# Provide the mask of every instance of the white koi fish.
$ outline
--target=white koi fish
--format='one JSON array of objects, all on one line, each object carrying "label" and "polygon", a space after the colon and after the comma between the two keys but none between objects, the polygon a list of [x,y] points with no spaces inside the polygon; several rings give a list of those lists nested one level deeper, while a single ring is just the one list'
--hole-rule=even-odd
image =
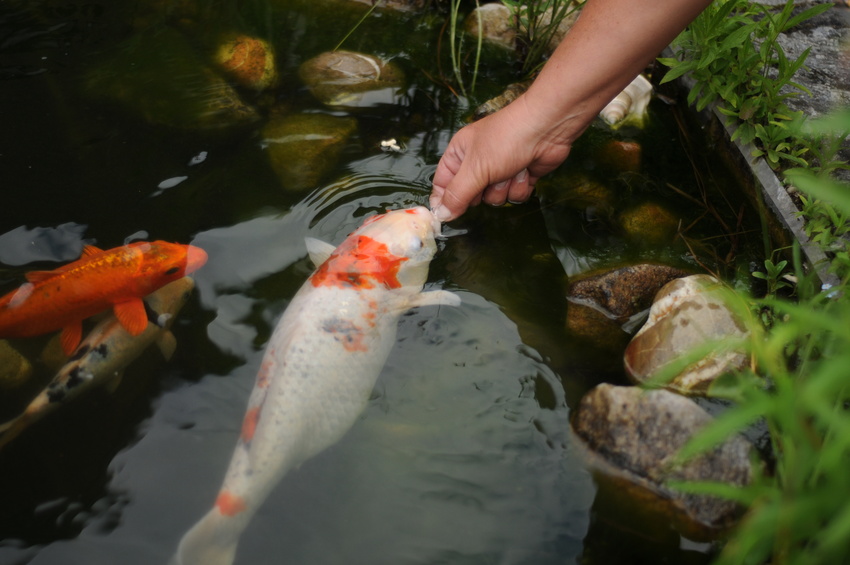
[{"label": "white koi fish", "polygon": [[155,313],[158,318],[154,323],[148,324],[141,334],[134,336],[127,331],[113,314],[109,314],[95,326],[43,391],[36,396],[19,416],[0,426],[0,446],[7,444],[27,427],[80,394],[97,386],[117,386],[123,370],[149,346],[156,341],[165,357],[169,359],[175,348],[174,338],[169,329],[177,313],[186,303],[194,287],[192,278],[184,277],[166,285],[145,298],[146,306]]},{"label": "white koi fish", "polygon": [[391,211],[369,219],[336,248],[315,240],[307,240],[308,250],[318,268],[296,293],[269,340],[241,428],[241,435],[213,508],[183,536],[172,563],[179,565],[230,565],[234,560],[239,537],[272,489],[288,471],[338,441],[352,426],[365,407],[376,381],[394,343],[398,317],[410,308],[428,305],[459,305],[460,297],[447,291],[422,292],[430,262],[436,251],[435,237],[440,231],[440,224],[426,207]]}]

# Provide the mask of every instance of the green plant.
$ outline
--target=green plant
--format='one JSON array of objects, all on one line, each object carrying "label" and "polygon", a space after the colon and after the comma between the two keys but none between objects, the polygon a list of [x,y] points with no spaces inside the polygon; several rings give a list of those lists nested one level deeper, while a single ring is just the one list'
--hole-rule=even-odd
[{"label": "green plant", "polygon": [[504,5],[510,8],[517,23],[517,42],[522,61],[521,72],[524,77],[530,76],[542,66],[549,52],[563,22],[569,18],[575,19],[576,15],[583,5],[584,0],[501,0]]},{"label": "green plant", "polygon": [[[462,47],[464,35],[460,30],[458,17],[462,0],[451,0],[450,13],[450,27],[449,31],[450,47],[450,55],[452,63],[454,77],[461,92],[464,96],[468,96],[461,70],[463,66],[463,54]],[[483,34],[479,31],[477,38],[474,65],[469,92],[470,93],[474,92],[479,66],[483,40]],[[476,11],[478,30],[482,30],[482,24],[480,12]],[[478,0],[475,0],[476,9],[479,7]]]},{"label": "green plant", "polygon": [[783,159],[802,166],[808,165],[803,156],[808,148],[794,137],[792,124],[803,119],[801,113],[791,111],[785,102],[788,98],[809,92],[805,87],[793,81],[793,77],[804,64],[809,54],[808,48],[795,60],[789,60],[777,40],[780,34],[828,9],[832,4],[818,4],[794,15],[794,0],[788,0],[780,12],[774,14],[769,7],[743,0],[727,0],[713,3],[673,42],[677,57],[660,58],[659,62],[671,68],[660,82],[668,82],[689,73],[694,82],[687,101],[699,110],[716,101],[719,110],[738,126],[731,138],[757,144],[755,155],[764,157],[772,167],[777,168]]},{"label": "green plant", "polygon": [[[713,385],[710,393],[733,402],[733,406],[693,439],[680,454],[681,459],[692,457],[755,422],[762,420],[770,432],[771,464],[758,465],[750,486],[737,488],[718,483],[676,483],[676,487],[689,492],[711,494],[739,501],[748,510],[715,561],[719,564],[830,564],[850,562],[850,506],[846,502],[850,495],[850,385],[850,288],[848,284],[850,260],[846,255],[836,258],[837,270],[844,274],[838,287],[821,289],[803,271],[799,245],[795,245],[792,265],[797,279],[796,302],[772,296],[760,300],[748,299],[751,312],[771,311],[771,327],[762,327],[763,316],[741,316],[753,335],[746,345],[752,358],[751,370],[726,376]],[[788,176],[809,198],[822,200],[838,215],[850,218],[850,186],[799,169]],[[788,263],[766,261],[765,279],[777,280]]]},{"label": "green plant", "polygon": [[790,287],[791,284],[782,279],[785,269],[788,263],[788,260],[782,260],[775,264],[769,259],[764,260],[765,272],[756,271],[752,273],[753,277],[766,281],[767,285],[767,296],[774,296],[779,289]]}]

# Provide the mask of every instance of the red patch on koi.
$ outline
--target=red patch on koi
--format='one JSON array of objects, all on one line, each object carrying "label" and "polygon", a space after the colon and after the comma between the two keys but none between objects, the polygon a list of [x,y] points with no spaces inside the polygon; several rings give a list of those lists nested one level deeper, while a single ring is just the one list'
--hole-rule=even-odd
[{"label": "red patch on koi", "polygon": [[256,430],[260,415],[261,407],[259,406],[248,409],[243,422],[241,432],[241,438],[245,443],[250,442],[253,438]]},{"label": "red patch on koi", "polygon": [[346,240],[334,251],[328,260],[324,262],[310,278],[314,287],[331,286],[370,289],[378,285],[393,289],[400,288],[401,284],[397,277],[402,261],[407,261],[407,257],[398,257],[390,253],[386,245],[366,236],[361,235]]},{"label": "red patch on koi", "polygon": [[241,497],[234,495],[227,491],[221,491],[216,500],[215,505],[221,514],[223,515],[232,517],[246,510],[247,508],[245,502]]}]

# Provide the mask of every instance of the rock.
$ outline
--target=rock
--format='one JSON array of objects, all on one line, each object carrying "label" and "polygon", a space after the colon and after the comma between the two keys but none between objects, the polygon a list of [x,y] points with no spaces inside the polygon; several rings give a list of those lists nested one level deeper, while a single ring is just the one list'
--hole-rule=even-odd
[{"label": "rock", "polygon": [[517,33],[513,10],[500,2],[492,2],[481,5],[473,10],[466,18],[464,22],[464,30],[477,38],[480,34],[484,41],[514,50]]},{"label": "rock", "polygon": [[671,211],[659,204],[650,202],[645,202],[622,212],[619,216],[620,225],[625,234],[629,239],[639,242],[653,244],[669,243],[676,234],[679,222],[679,217]]},{"label": "rock", "polygon": [[246,104],[226,81],[204,62],[179,32],[168,27],[154,33],[149,31],[135,35],[113,54],[110,60],[90,73],[87,86],[90,94],[95,97],[113,100],[139,114],[150,123],[188,129],[213,129],[246,124],[257,120],[259,116],[256,109]]},{"label": "rock", "polygon": [[0,340],[0,391],[7,393],[11,391],[18,390],[26,384],[32,372],[33,368],[29,361],[24,357],[5,340]]},{"label": "rock", "polygon": [[394,64],[370,55],[348,51],[324,52],[299,66],[299,76],[314,96],[323,103],[330,106],[365,107],[383,103],[395,103],[400,89],[404,86],[404,76],[402,71]]},{"label": "rock", "polygon": [[[668,364],[687,355],[696,347],[726,338],[743,339],[749,332],[721,293],[721,284],[715,279],[707,275],[693,275],[672,281],[660,290],[650,310],[649,318],[627,346],[624,357],[625,370],[633,381],[640,383],[650,379]],[[667,388],[688,394],[704,395],[713,381],[722,374],[742,369],[748,365],[749,357],[744,352],[733,350],[712,352],[690,364],[667,384]]]},{"label": "rock", "polygon": [[272,119],[262,130],[263,144],[268,152],[272,168],[277,174],[286,190],[299,191],[312,188],[336,165],[340,152],[358,126],[354,118],[329,116],[324,114],[310,113],[284,116]]},{"label": "rock", "polygon": [[596,151],[595,155],[598,166],[609,170],[621,172],[636,172],[640,171],[642,158],[642,148],[639,142],[632,141],[627,141],[612,139]]},{"label": "rock", "polygon": [[554,201],[574,209],[583,210],[590,208],[601,210],[613,210],[616,198],[615,192],[607,185],[583,173],[572,174],[565,179],[561,177],[545,177],[538,182],[538,190]]},{"label": "rock", "polygon": [[652,264],[638,264],[600,272],[589,273],[576,276],[571,279],[567,289],[567,295],[571,302],[580,302],[594,306],[621,323],[651,306],[656,293],[671,280],[689,275],[686,271],[666,265]]},{"label": "rock", "polygon": [[571,339],[578,339],[592,347],[594,350],[607,352],[612,361],[608,368],[619,368],[620,364],[617,360],[620,358],[629,339],[629,334],[624,331],[621,325],[601,311],[598,308],[577,302],[570,302],[567,307],[566,324],[566,329]]},{"label": "rock", "polygon": [[503,92],[499,95],[486,101],[475,109],[473,115],[473,120],[478,120],[491,114],[503,108],[515,100],[528,89],[532,81],[526,81],[522,82],[509,84]]},{"label": "rock", "polygon": [[274,87],[279,79],[272,46],[265,40],[240,34],[228,37],[222,40],[214,55],[214,60],[218,68],[237,83],[243,87],[258,91],[262,91]]},{"label": "rock", "polygon": [[621,498],[643,500],[642,506],[651,514],[666,516],[677,531],[687,538],[704,541],[712,539],[736,523],[740,511],[735,502],[705,495],[686,494],[669,487],[667,482],[673,480],[717,481],[742,487],[750,482],[752,474],[750,463],[751,444],[741,437],[736,436],[682,465],[674,464],[677,453],[692,436],[712,420],[711,416],[690,399],[662,390],[647,391],[636,387],[621,387],[601,383],[585,395],[573,415],[573,428],[586,449],[591,467],[603,480],[613,482]]}]

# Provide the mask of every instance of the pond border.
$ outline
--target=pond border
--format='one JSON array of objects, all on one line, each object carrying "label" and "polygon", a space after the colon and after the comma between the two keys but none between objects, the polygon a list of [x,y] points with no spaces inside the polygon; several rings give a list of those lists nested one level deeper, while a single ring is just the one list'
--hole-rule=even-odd
[{"label": "pond border", "polygon": [[[728,118],[720,112],[716,103],[711,103],[704,111],[696,111],[689,107],[707,127],[708,132],[716,141],[724,144],[725,153],[732,158],[730,164],[748,177],[744,180],[756,188],[761,198],[761,202],[755,202],[756,207],[770,212],[777,225],[789,236],[798,242],[806,262],[808,266],[818,278],[823,289],[839,284],[839,278],[830,272],[831,262],[820,246],[809,238],[803,228],[805,222],[780,179],[763,158],[751,156],[756,148],[750,143],[744,143],[739,139],[732,140],[732,136],[737,128],[737,124],[729,122]],[[676,79],[687,93],[696,82],[687,75]],[[668,46],[662,54],[666,57],[674,57],[673,52]]]}]

